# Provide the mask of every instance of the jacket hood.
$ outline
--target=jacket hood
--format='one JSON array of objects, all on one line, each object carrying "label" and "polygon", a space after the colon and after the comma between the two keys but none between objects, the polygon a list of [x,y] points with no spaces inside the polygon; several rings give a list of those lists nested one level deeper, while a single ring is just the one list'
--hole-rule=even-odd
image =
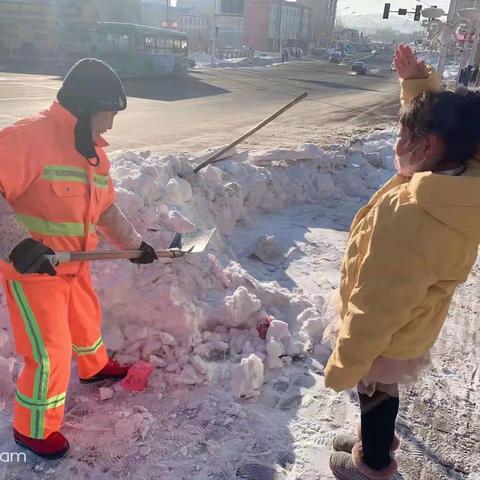
[{"label": "jacket hood", "polygon": [[472,159],[465,173],[459,176],[452,176],[437,174],[430,172],[417,173],[412,177],[408,188],[418,205],[439,221],[459,232],[480,241],[480,162]]}]

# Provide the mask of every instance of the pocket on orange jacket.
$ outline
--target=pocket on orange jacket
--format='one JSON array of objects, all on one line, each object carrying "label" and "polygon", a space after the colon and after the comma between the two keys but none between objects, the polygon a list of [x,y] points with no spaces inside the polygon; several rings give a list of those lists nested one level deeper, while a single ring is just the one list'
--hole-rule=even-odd
[{"label": "pocket on orange jacket", "polygon": [[60,197],[80,197],[88,195],[89,186],[85,184],[77,182],[64,182],[52,181],[51,184],[52,189],[55,194]]}]

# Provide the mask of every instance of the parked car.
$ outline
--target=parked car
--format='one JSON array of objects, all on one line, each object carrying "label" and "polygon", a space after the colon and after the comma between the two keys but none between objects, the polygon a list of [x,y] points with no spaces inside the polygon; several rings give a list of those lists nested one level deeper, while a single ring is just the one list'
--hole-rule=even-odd
[{"label": "parked car", "polygon": [[359,75],[366,75],[367,73],[367,64],[364,62],[354,62],[351,67],[351,71],[356,73]]}]

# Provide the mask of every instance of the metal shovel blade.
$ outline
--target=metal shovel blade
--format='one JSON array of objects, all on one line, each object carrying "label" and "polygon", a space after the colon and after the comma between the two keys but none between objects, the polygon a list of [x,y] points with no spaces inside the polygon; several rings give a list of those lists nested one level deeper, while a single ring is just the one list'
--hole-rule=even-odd
[{"label": "metal shovel blade", "polygon": [[208,230],[201,230],[190,233],[184,234],[176,233],[171,243],[168,248],[171,249],[178,249],[184,252],[193,253],[199,253],[203,252],[208,245],[211,239],[216,231],[216,227]]}]

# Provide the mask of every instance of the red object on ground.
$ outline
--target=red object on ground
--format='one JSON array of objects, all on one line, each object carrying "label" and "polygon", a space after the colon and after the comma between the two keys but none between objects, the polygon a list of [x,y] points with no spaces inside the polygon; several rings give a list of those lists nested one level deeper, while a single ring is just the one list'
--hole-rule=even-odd
[{"label": "red object on ground", "polygon": [[266,335],[271,322],[271,321],[270,317],[266,317],[260,321],[257,325],[257,330],[261,339],[266,339]]},{"label": "red object on ground", "polygon": [[130,364],[121,364],[117,361],[109,357],[107,364],[96,374],[92,377],[86,378],[87,379],[80,378],[80,383],[92,383],[108,379],[115,380],[120,380],[126,377],[128,373],[131,366]]},{"label": "red object on ground", "polygon": [[68,452],[70,448],[68,440],[59,432],[53,432],[44,439],[36,439],[25,436],[13,429],[14,440],[18,444],[28,449],[34,453],[42,457],[51,459],[63,457]]},{"label": "red object on ground", "polygon": [[147,385],[148,379],[152,373],[155,369],[155,366],[147,362],[143,361],[138,361],[132,366],[130,368],[127,375],[124,379],[121,384],[125,389],[131,392],[137,392],[144,391]]}]

